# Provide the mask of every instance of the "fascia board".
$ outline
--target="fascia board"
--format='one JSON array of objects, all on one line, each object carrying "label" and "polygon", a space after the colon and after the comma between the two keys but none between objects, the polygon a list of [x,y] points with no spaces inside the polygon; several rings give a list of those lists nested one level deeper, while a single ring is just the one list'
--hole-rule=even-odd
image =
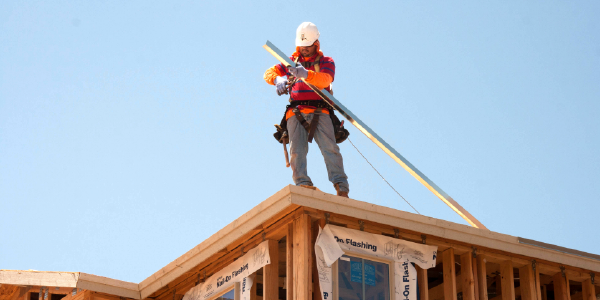
[{"label": "fascia board", "polygon": [[140,299],[140,293],[138,289],[138,284],[113,279],[96,275],[84,273],[80,273],[79,281],[78,279],[77,284],[77,288],[99,292],[125,297],[136,299]]},{"label": "fascia board", "polygon": [[138,288],[138,284],[118,280],[79,272],[62,272],[40,271],[8,270],[0,270],[0,284],[6,284],[24,286],[59,287],[70,288],[78,288],[136,299],[140,299],[140,294]]},{"label": "fascia board", "polygon": [[344,215],[423,233],[424,234],[494,249],[525,256],[533,257],[557,263],[590,270],[600,272],[600,261],[588,258],[525,244],[519,243],[519,238],[512,236],[491,231],[478,229],[473,227],[393,209],[373,204],[327,194],[322,192],[294,186],[290,186],[292,203],[299,205],[321,210],[334,212]]},{"label": "fascia board", "polygon": [[292,186],[287,186],[232,222],[192,249],[155,273],[147,278],[139,284],[139,287],[142,299],[147,297],[184,273],[190,270],[241,237],[291,205],[290,188]]},{"label": "fascia board", "polygon": [[3,284],[20,285],[41,286],[64,287],[75,288],[80,275],[78,272],[59,272],[37,271],[13,270],[0,270],[0,283]]}]

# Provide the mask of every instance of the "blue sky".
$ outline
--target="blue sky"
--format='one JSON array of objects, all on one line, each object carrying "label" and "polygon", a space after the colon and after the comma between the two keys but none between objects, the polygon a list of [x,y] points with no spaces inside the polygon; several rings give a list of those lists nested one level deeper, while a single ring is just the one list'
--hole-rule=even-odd
[{"label": "blue sky", "polygon": [[[0,5],[0,207],[0,268],[85,272],[135,282],[144,279],[292,181],[290,169],[285,168],[281,146],[272,138],[273,124],[279,123],[287,99],[276,95],[275,89],[264,82],[261,75],[277,61],[261,47],[268,39],[286,53],[293,53],[295,31],[300,22],[311,21],[320,28],[322,50],[336,61],[335,94],[340,101],[491,230],[600,254],[596,219],[599,211],[600,145],[600,1],[456,1],[304,2],[295,6],[285,2],[186,1],[160,2],[136,1],[3,1]],[[350,138],[396,189],[424,215],[460,223],[465,222],[358,131],[349,124]],[[378,176],[348,142],[341,145],[352,198],[407,211],[413,211]],[[320,152],[313,146],[309,155],[309,173],[319,189],[333,194]]]}]

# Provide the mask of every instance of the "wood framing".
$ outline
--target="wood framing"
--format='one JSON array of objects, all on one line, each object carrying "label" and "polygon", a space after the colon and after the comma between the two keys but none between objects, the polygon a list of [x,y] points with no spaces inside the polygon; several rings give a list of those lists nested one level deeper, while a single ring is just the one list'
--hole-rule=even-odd
[{"label": "wood framing", "polygon": [[455,271],[455,266],[454,249],[450,248],[443,252],[443,280],[444,300],[457,300],[456,278]]},{"label": "wood framing", "polygon": [[472,263],[472,267],[474,286],[475,300],[479,300],[479,284],[478,279],[479,281],[478,275],[477,260],[475,252],[474,252],[471,258]]},{"label": "wood framing", "polygon": [[310,215],[303,214],[293,221],[294,227],[293,238],[294,242],[293,249],[293,282],[294,296],[293,300],[312,300],[312,250],[310,246],[311,244],[312,223]]},{"label": "wood framing", "polygon": [[591,279],[586,279],[582,284],[582,299],[585,300],[596,300],[596,292],[595,287],[592,283]]},{"label": "wood framing", "polygon": [[570,289],[569,278],[568,274],[561,272],[560,272],[551,277],[553,278],[554,292],[554,299],[557,300],[571,300],[570,293]]},{"label": "wood framing", "polygon": [[515,300],[515,296],[514,277],[513,265],[511,261],[504,261],[500,263],[501,288],[501,300]]},{"label": "wood framing", "polygon": [[293,248],[294,242],[293,240],[294,224],[290,223],[286,226],[288,230],[286,240],[286,295],[288,300],[294,299],[294,286],[293,265]]},{"label": "wood framing", "polygon": [[268,244],[270,260],[270,264],[263,267],[263,300],[279,300],[279,263],[279,252],[278,241],[274,240],[268,240]]},{"label": "wood framing", "polygon": [[429,292],[428,284],[427,269],[423,269],[418,266],[419,265],[415,265],[415,267],[417,271],[417,280],[419,288],[419,290],[420,300],[429,300]]},{"label": "wood framing", "polygon": [[463,300],[475,300],[475,287],[473,271],[472,258],[472,253],[466,252],[460,256],[461,266],[461,281],[463,297]]},{"label": "wood framing", "polygon": [[477,279],[479,290],[479,300],[488,300],[487,279],[487,275],[486,260],[484,256],[482,255],[477,255],[476,260],[477,258],[477,275],[478,273]]},{"label": "wood framing", "polygon": [[[425,242],[438,248],[438,265],[434,271],[417,268],[419,295],[421,300],[456,300],[460,292],[464,300],[547,300],[546,286],[554,283],[555,300],[594,300],[595,287],[590,274],[600,271],[600,261],[592,255],[575,255],[561,248],[541,248],[532,242],[525,243],[523,239],[493,232],[479,230],[463,225],[409,213],[324,193],[317,190],[288,186],[275,194],[145,280],[138,284],[77,272],[0,271],[0,300],[27,300],[29,293],[50,288],[50,292],[68,296],[62,300],[181,300],[185,293],[238,259],[265,239],[269,241],[272,264],[263,269],[263,274],[257,274],[249,300],[278,300],[280,288],[285,288],[287,300],[322,300],[318,280],[314,254],[314,244],[319,226],[324,226],[327,220],[329,224],[418,243]],[[492,299],[488,299],[488,288],[494,281],[495,274],[501,274],[497,280],[498,294]],[[519,269],[520,286],[515,289],[513,269]],[[258,285],[263,285],[263,294],[256,294]],[[576,292],[570,296],[570,280]],[[457,275],[457,261],[460,256],[460,271]],[[82,291],[72,295],[72,288]],[[536,262],[534,270],[532,260]]]},{"label": "wood framing", "polygon": [[534,272],[533,263],[531,265],[527,265],[519,268],[519,272],[521,293],[522,300],[541,300],[541,293],[540,286],[539,271],[536,269]]}]

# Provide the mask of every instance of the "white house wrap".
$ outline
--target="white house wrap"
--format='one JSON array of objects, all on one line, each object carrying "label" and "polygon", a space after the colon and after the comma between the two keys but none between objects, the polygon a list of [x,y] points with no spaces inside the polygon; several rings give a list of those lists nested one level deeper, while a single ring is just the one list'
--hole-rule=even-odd
[{"label": "white house wrap", "polygon": [[251,275],[259,269],[270,263],[270,259],[268,245],[268,241],[264,241],[256,247],[249,251],[243,256],[210,277],[203,283],[199,284],[190,290],[184,295],[183,300],[205,300],[219,294],[221,292],[230,287],[237,282],[242,282],[241,287],[241,300],[250,300],[250,289],[253,283],[254,279]]},{"label": "white house wrap", "polygon": [[332,264],[347,251],[355,253],[394,261],[395,279],[395,295],[393,300],[417,300],[416,270],[411,263],[415,263],[423,269],[428,269],[436,266],[437,246],[432,246],[410,242],[385,236],[334,226],[328,224],[320,231],[315,244],[316,259],[319,276],[320,287],[324,300],[329,300],[333,290],[332,281]]}]

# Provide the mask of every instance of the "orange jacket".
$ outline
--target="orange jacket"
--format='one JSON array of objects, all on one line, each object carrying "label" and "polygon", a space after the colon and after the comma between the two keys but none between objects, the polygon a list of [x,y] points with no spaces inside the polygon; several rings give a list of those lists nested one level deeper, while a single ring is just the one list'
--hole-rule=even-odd
[{"label": "orange jacket", "polygon": [[[322,72],[316,72],[312,70],[308,70],[308,76],[304,81],[313,85],[320,89],[329,87],[333,80],[333,78],[330,74]],[[265,81],[269,84],[274,85],[274,81],[276,77],[281,76],[286,76],[287,74],[284,70],[280,68],[278,64],[266,70],[264,77]],[[306,114],[314,112],[315,108],[311,106],[298,106],[299,111]],[[320,45],[321,44],[317,43],[317,54],[312,57],[306,59],[312,59],[320,55],[323,56],[323,54],[320,50]],[[292,55],[292,59],[294,60],[301,55],[299,51],[299,47],[296,47],[296,51]],[[286,119],[294,115],[291,109],[286,112]],[[326,109],[322,109],[323,113],[329,114],[329,111]]]}]

